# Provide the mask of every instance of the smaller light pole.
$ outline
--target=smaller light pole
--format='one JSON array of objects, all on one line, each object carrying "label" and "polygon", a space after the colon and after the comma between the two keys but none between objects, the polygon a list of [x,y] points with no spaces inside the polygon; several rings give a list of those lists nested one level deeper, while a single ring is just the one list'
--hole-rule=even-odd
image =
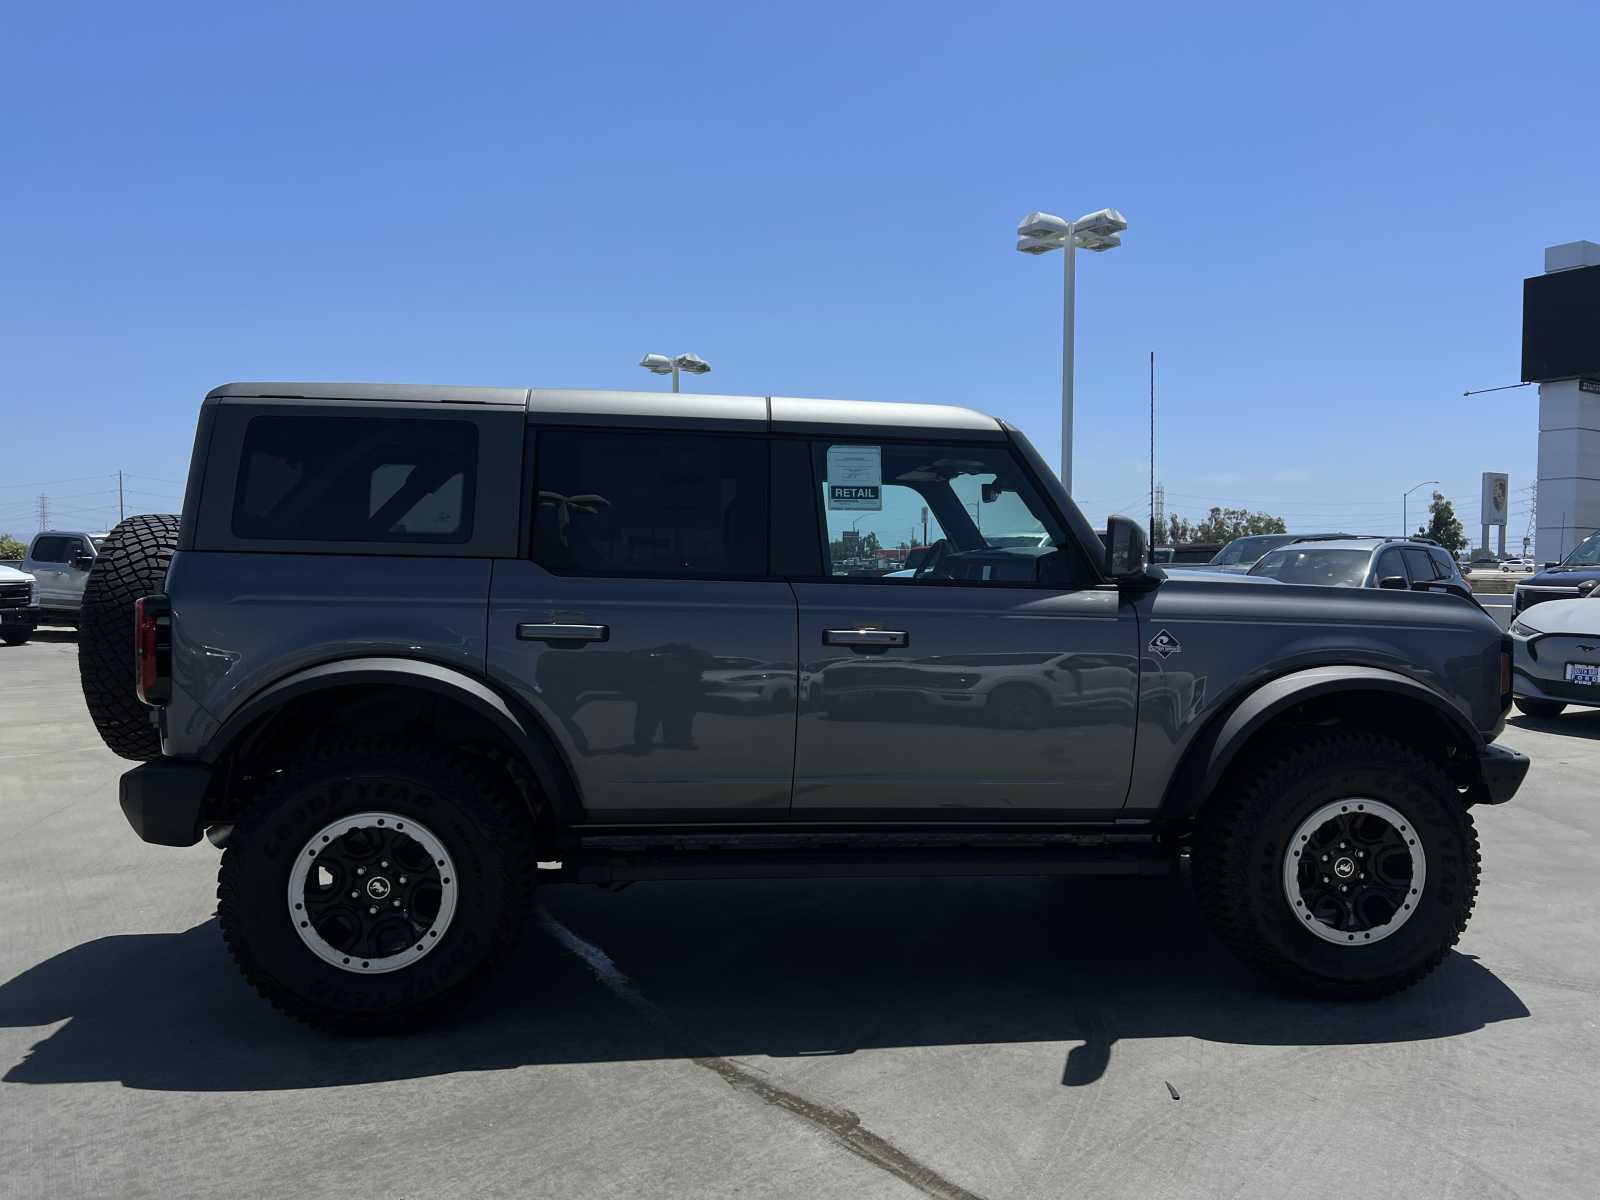
[{"label": "smaller light pole", "polygon": [[679,382],[680,370],[699,375],[709,373],[711,369],[710,364],[695,354],[685,353],[673,357],[657,354],[648,354],[641,359],[639,365],[655,374],[672,376],[672,392],[679,392]]},{"label": "smaller light pole", "polygon": [[1403,504],[1402,537],[1410,537],[1407,512],[1408,500],[1410,494],[1419,488],[1430,485],[1436,485],[1440,482],[1436,480],[1428,480],[1417,484],[1403,493],[1402,504]]}]

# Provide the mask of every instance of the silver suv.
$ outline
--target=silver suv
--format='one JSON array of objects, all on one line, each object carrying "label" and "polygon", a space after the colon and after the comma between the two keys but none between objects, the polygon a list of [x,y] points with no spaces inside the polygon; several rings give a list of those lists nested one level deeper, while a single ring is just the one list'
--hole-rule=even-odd
[{"label": "silver suv", "polygon": [[1025,437],[1003,421],[963,408],[764,397],[271,383],[219,387],[202,406],[182,517],[130,518],[113,533],[88,580],[80,661],[90,711],[111,747],[145,763],[123,776],[120,804],[137,834],[154,844],[223,846],[217,905],[224,939],[246,976],[268,1000],[295,1016],[337,1027],[397,1027],[450,1007],[517,939],[533,885],[720,877],[1116,873],[1164,876],[1189,859],[1200,904],[1225,944],[1284,983],[1318,996],[1375,996],[1409,985],[1434,968],[1461,934],[1476,895],[1479,860],[1470,807],[1512,798],[1528,760],[1495,744],[1510,697],[1509,646],[1492,618],[1452,594],[1280,585],[1221,575],[1170,578],[1148,565],[1142,530],[1112,517],[1103,544]]}]

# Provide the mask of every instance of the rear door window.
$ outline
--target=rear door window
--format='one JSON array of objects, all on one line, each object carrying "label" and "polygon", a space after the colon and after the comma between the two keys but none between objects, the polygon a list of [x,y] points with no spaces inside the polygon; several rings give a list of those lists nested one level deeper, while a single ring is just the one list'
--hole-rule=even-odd
[{"label": "rear door window", "polygon": [[387,418],[315,416],[258,416],[251,420],[245,434],[232,515],[232,533],[241,538],[299,541],[358,542],[465,542],[471,538],[478,443],[476,426],[466,421]]},{"label": "rear door window", "polygon": [[1406,562],[1412,582],[1422,581],[1431,582],[1438,578],[1434,564],[1426,549],[1419,547],[1406,547],[1401,552]]},{"label": "rear door window", "polygon": [[766,440],[705,434],[544,430],[537,434],[533,560],[559,573],[677,577],[759,577],[767,573],[769,456]]},{"label": "rear door window", "polygon": [[1375,574],[1378,580],[1390,577],[1406,578],[1407,574],[1404,563],[1397,550],[1390,549],[1382,552],[1378,557]]}]

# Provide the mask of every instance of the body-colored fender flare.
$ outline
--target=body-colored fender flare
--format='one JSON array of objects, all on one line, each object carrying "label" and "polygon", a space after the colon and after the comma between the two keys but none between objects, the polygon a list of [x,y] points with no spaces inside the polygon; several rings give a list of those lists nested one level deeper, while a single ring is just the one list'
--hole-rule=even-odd
[{"label": "body-colored fender flare", "polygon": [[1239,753],[1259,730],[1285,710],[1313,699],[1345,692],[1380,692],[1427,705],[1454,732],[1463,746],[1480,751],[1486,742],[1469,717],[1428,686],[1401,673],[1378,667],[1358,665],[1327,665],[1298,670],[1263,683],[1243,697],[1185,758],[1187,764],[1200,769],[1187,780],[1174,779],[1164,808],[1169,815],[1191,815],[1205,797],[1211,794]]},{"label": "body-colored fender flare", "polygon": [[265,687],[232,710],[200,757],[213,765],[225,755],[241,734],[263,717],[303,696],[339,687],[366,684],[386,684],[412,688],[447,697],[481,715],[522,752],[542,790],[563,823],[581,821],[583,810],[571,773],[554,740],[535,717],[520,710],[483,681],[454,668],[425,661],[391,657],[334,660],[304,669]]}]

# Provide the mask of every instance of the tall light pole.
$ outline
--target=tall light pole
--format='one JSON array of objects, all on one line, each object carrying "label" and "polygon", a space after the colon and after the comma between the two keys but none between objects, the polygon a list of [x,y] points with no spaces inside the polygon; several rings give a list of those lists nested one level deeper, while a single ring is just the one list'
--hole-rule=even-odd
[{"label": "tall light pole", "polygon": [[639,365],[655,374],[672,376],[672,393],[679,392],[679,379],[680,371],[686,371],[693,374],[702,375],[711,371],[710,364],[698,356],[687,352],[673,357],[657,354],[648,354],[641,359]]},{"label": "tall light pole", "polygon": [[1436,485],[1440,482],[1436,480],[1428,480],[1417,484],[1403,493],[1403,510],[1402,537],[1410,537],[1407,509],[1409,495],[1420,487],[1431,485]]},{"label": "tall light pole", "polygon": [[1060,480],[1070,495],[1072,484],[1073,397],[1075,301],[1075,251],[1077,247],[1101,253],[1121,245],[1120,233],[1127,229],[1127,222],[1120,212],[1108,208],[1068,221],[1055,215],[1036,211],[1030,214],[1018,225],[1016,249],[1022,253],[1041,255],[1059,249],[1064,250],[1064,273],[1061,440]]}]

